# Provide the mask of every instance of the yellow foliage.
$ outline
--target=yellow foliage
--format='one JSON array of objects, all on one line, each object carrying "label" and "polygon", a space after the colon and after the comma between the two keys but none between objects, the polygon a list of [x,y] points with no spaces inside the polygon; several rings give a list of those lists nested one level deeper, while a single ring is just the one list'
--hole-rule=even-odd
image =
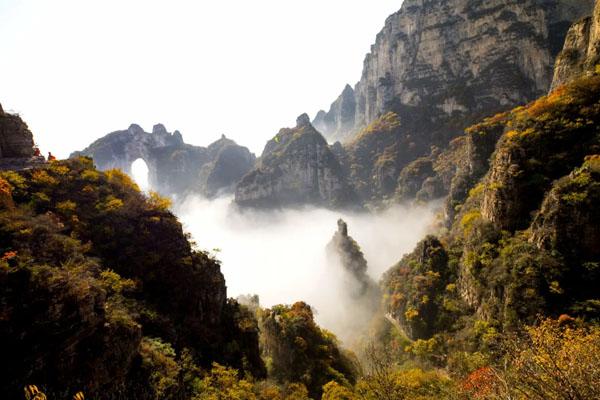
[{"label": "yellow foliage", "polygon": [[334,381],[330,381],[330,382],[323,386],[323,391],[322,400],[354,400],[358,398],[352,391]]},{"label": "yellow foliage", "polygon": [[384,132],[388,132],[393,130],[397,128],[401,125],[399,118],[397,114],[393,112],[388,112],[379,118],[375,120],[368,126],[364,129],[360,133],[355,140],[359,140],[363,137],[370,134]]},{"label": "yellow foliage", "polygon": [[78,205],[74,202],[69,200],[65,200],[67,201],[59,202],[56,206],[57,210],[58,210],[64,213],[69,213],[74,212],[77,206]]},{"label": "yellow foliage", "polygon": [[485,398],[490,399],[519,398],[534,400],[593,399],[600,399],[600,326],[578,326],[575,320],[567,316],[562,316],[557,320],[547,319],[537,326],[527,327],[525,341],[514,339],[508,343],[509,367],[507,371],[495,371],[499,378],[493,395]]},{"label": "yellow foliage", "polygon": [[52,163],[49,168],[52,172],[62,176],[67,175],[70,171],[70,170],[66,165],[62,165],[57,163]]},{"label": "yellow foliage", "polygon": [[405,313],[405,317],[408,321],[412,321],[414,319],[419,316],[419,311],[413,308],[409,308]]},{"label": "yellow foliage", "polygon": [[51,176],[44,170],[38,169],[40,170],[35,170],[32,174],[32,181],[37,184],[47,186],[53,186],[58,185],[59,181],[55,178]]},{"label": "yellow foliage", "polygon": [[16,172],[12,171],[0,171],[0,176],[9,183],[12,189],[13,190],[17,189],[21,190],[25,190],[27,188],[26,179],[20,174]]},{"label": "yellow foliage", "polygon": [[473,209],[464,214],[461,219],[461,227],[463,228],[465,235],[468,235],[471,231],[475,222],[476,222],[482,218],[480,211],[477,209]]},{"label": "yellow foliage", "polygon": [[238,372],[234,369],[225,367],[214,362],[210,373],[196,385],[197,394],[193,398],[193,400],[219,400],[223,399],[240,400],[256,400],[257,398],[253,391],[253,385],[246,380],[238,378]]},{"label": "yellow foliage", "polygon": [[122,171],[118,169],[112,169],[105,172],[106,177],[110,183],[116,184],[126,188],[132,189],[139,192],[140,190],[137,184],[126,174]]},{"label": "yellow foliage", "polygon": [[106,200],[102,203],[97,206],[97,208],[109,212],[116,211],[123,207],[124,203],[123,200],[122,200],[111,195],[107,196]]},{"label": "yellow foliage", "polygon": [[473,198],[478,196],[483,193],[485,189],[485,185],[482,183],[480,183],[473,188],[469,190],[469,198]]},{"label": "yellow foliage", "polygon": [[162,196],[158,193],[154,191],[150,191],[148,198],[148,203],[150,204],[151,208],[156,210],[165,211],[169,209],[173,205],[170,199]]},{"label": "yellow foliage", "polygon": [[94,182],[98,180],[100,175],[98,171],[91,169],[85,169],[81,174],[81,178],[85,180],[93,181]]}]

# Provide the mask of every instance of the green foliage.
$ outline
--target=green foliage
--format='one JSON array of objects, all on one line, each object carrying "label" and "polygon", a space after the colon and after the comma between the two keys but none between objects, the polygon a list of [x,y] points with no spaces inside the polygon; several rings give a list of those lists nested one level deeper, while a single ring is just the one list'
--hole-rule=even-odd
[{"label": "green foliage", "polygon": [[399,321],[407,336],[413,339],[426,339],[431,337],[435,331],[448,328],[452,325],[452,321],[461,311],[462,307],[456,291],[445,289],[456,280],[454,273],[448,268],[449,256],[443,245],[437,238],[430,236],[418,244],[414,252],[406,256],[383,277],[383,285],[385,289],[386,306],[389,313]]},{"label": "green foliage", "polygon": [[301,301],[291,306],[278,305],[266,310],[262,313],[261,324],[263,333],[262,337],[265,355],[271,360],[269,374],[280,383],[289,382],[295,382],[304,384],[308,390],[311,397],[317,398],[321,395],[323,385],[332,380],[346,386],[354,383],[357,375],[357,369],[353,357],[341,351],[334,335],[318,327],[315,323],[311,307]]},{"label": "green foliage", "polygon": [[141,342],[140,347],[140,353],[142,360],[142,368],[149,371],[149,383],[156,399],[160,399],[168,397],[177,387],[177,380],[180,370],[180,368],[175,359],[175,352],[169,343],[165,343],[159,338],[150,338],[144,337]]},{"label": "green foliage", "polygon": [[[0,389],[10,397],[20,392],[21,379],[26,375],[50,388],[49,395],[67,390],[81,390],[93,397],[113,396],[148,399],[180,395],[188,390],[183,376],[215,361],[264,377],[264,366],[259,356],[257,323],[253,315],[224,300],[225,287],[218,263],[203,253],[193,251],[175,216],[168,211],[165,201],[156,196],[147,199],[126,175],[118,171],[100,172],[95,170],[90,159],[80,158],[66,161],[56,161],[46,168],[2,173],[3,181],[7,183],[12,206],[0,210],[0,284],[6,290],[0,291],[0,303],[10,305],[1,311],[6,318],[0,319],[0,350],[3,355],[0,372],[5,378]],[[34,350],[37,363],[30,363]],[[153,338],[141,338],[142,327],[145,335]]]},{"label": "green foliage", "polygon": [[399,118],[397,114],[393,112],[388,112],[375,120],[368,126],[357,136],[355,140],[357,141],[362,139],[362,136],[379,133],[392,131],[397,128],[401,126]]}]

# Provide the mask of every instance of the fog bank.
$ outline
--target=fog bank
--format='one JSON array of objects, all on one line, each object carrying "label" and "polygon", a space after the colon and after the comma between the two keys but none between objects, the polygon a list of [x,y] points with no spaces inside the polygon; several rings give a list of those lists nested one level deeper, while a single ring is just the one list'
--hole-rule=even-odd
[{"label": "fog bank", "polygon": [[337,229],[337,220],[342,217],[348,224],[349,233],[360,245],[368,263],[368,273],[377,281],[386,270],[400,259],[402,255],[412,250],[414,246],[427,232],[435,215],[431,207],[407,208],[398,205],[377,214],[343,212],[314,208],[306,208],[301,210],[265,211],[245,210],[241,212],[231,205],[232,197],[209,200],[198,197],[189,197],[175,210],[186,230],[191,233],[199,248],[211,252],[217,247],[216,256],[221,262],[228,288],[228,297],[235,297],[242,294],[259,294],[262,307],[268,307],[277,304],[304,300],[316,309],[318,322],[336,333],[336,321],[341,313],[348,313],[340,299],[344,287],[338,266],[328,265],[325,248]]}]

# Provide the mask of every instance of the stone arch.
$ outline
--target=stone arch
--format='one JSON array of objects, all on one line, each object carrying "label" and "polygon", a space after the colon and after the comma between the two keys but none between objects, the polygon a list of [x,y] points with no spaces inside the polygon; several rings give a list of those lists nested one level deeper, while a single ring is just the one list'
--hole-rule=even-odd
[{"label": "stone arch", "polygon": [[87,156],[93,158],[96,167],[101,170],[117,168],[132,176],[132,164],[138,159],[143,159],[148,168],[148,180],[152,189],[168,195],[183,195],[190,192],[201,193],[209,197],[217,195],[222,191],[233,190],[234,185],[255,166],[256,157],[247,148],[237,145],[234,141],[223,136],[207,147],[200,147],[184,143],[181,134],[177,131],[169,134],[163,125],[159,124],[154,126],[150,134],[137,125],[132,125],[126,130],[113,132],[99,139],[82,151],[73,153],[70,157]]},{"label": "stone arch", "polygon": [[72,153],[72,156],[82,155],[92,157],[97,168],[101,170],[120,169],[132,177],[132,164],[138,159],[142,159],[148,168],[148,182],[151,187],[158,187],[160,181],[159,157],[167,149],[173,151],[184,144],[180,132],[169,133],[162,124],[155,125],[151,133],[145,132],[139,125],[133,124],[126,130],[114,132],[94,142],[87,148],[81,152]]},{"label": "stone arch", "polygon": [[149,190],[151,188],[149,176],[150,174],[149,168],[146,162],[143,158],[138,158],[132,163],[131,168],[131,175],[142,190],[145,191]]}]

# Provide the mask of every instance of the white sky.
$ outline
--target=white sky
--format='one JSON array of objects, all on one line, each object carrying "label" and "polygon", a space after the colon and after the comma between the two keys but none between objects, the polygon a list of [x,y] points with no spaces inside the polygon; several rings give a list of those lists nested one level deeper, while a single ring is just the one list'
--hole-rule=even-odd
[{"label": "white sky", "polygon": [[136,122],[149,131],[154,123],[163,122],[169,131],[180,130],[188,143],[207,145],[223,133],[260,155],[266,141],[283,126],[294,126],[297,115],[307,111],[312,117],[320,108],[327,109],[347,83],[354,84],[360,77],[363,60],[387,16],[400,8],[402,0],[221,0],[205,1],[163,0],[0,0],[0,37],[2,49],[0,67],[0,100],[5,110],[19,112],[29,125],[43,152],[51,151],[60,157],[66,157],[71,151],[81,149],[97,138]]}]

